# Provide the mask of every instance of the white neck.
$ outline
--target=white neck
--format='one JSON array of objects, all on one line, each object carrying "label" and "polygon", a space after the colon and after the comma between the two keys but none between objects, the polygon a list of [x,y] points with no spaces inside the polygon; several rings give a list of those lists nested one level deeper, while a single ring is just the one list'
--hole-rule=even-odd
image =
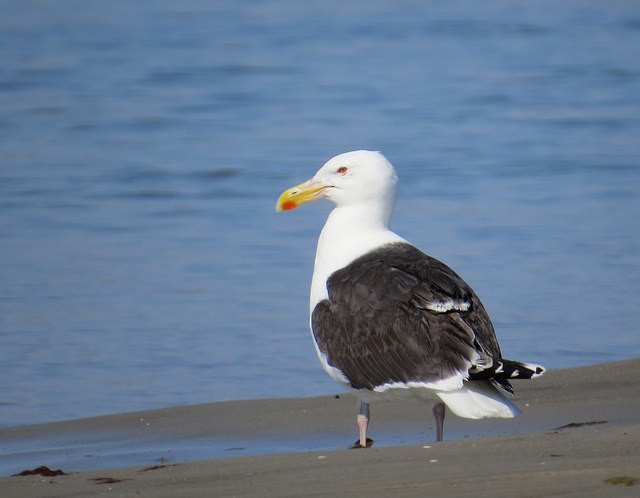
[{"label": "white neck", "polygon": [[392,209],[383,210],[380,204],[368,204],[337,207],[330,213],[318,240],[314,270],[310,296],[310,311],[312,312],[316,304],[327,297],[326,280],[333,272],[346,266],[354,260],[375,248],[389,243],[406,241],[388,229],[388,224]]}]

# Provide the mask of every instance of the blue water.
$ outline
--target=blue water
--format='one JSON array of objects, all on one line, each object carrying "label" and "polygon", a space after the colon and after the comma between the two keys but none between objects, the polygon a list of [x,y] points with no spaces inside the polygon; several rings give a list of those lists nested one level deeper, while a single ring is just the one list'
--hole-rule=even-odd
[{"label": "blue water", "polygon": [[308,331],[307,300],[316,237],[331,206],[319,202],[276,216],[273,205],[281,190],[307,178],[332,155],[357,148],[381,149],[396,166],[402,183],[393,229],[453,267],[476,289],[492,315],[505,356],[561,368],[640,355],[638,316],[640,289],[640,15],[636,2],[552,2],[294,1],[25,1],[0,3],[0,426],[6,426],[173,405],[242,398],[305,396],[336,392],[338,388],[319,367]]}]

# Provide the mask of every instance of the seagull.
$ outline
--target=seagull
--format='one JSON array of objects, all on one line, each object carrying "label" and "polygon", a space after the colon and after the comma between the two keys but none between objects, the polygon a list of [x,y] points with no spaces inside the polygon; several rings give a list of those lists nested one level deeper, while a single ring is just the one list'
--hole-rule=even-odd
[{"label": "seagull", "polygon": [[310,326],[317,354],[324,369],[333,379],[357,395],[359,408],[357,418],[359,437],[352,447],[365,448],[374,443],[367,436],[371,401],[404,393],[435,401],[436,441],[442,441],[446,406],[457,416],[472,419],[489,417],[510,418],[519,414],[519,408],[508,398],[514,394],[510,379],[529,379],[543,375],[544,366],[503,359],[492,323],[481,301],[469,285],[447,265],[426,254],[389,229],[389,223],[396,203],[397,173],[384,155],[377,151],[358,150],[337,155],[324,164],[312,178],[283,192],[276,203],[276,211],[291,210],[304,203],[323,198],[335,203],[319,236],[310,293]]}]

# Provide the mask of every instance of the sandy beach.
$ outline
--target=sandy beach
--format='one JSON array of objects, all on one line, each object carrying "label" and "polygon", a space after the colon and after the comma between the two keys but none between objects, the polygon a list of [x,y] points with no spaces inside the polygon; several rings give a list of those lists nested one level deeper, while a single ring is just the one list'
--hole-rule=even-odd
[{"label": "sandy beach", "polygon": [[[347,450],[356,437],[355,398],[347,394],[312,398],[239,401],[162,409],[0,430],[0,493],[1,497],[148,496],[158,497],[229,496],[543,496],[637,496],[640,491],[640,358],[591,366],[548,371],[540,380],[516,383],[516,400],[524,415],[512,420],[465,420],[449,415],[445,423],[445,442],[435,444],[430,405],[412,399],[372,404],[371,435],[376,441],[368,450]],[[46,476],[40,475],[11,476],[40,466],[63,471],[65,475]]]}]

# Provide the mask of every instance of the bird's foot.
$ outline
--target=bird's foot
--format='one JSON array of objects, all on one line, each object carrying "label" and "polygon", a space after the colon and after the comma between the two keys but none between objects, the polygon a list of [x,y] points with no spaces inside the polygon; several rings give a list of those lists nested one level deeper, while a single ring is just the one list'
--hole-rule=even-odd
[{"label": "bird's foot", "polygon": [[372,446],[374,442],[374,440],[370,438],[366,438],[366,444],[364,447],[361,443],[360,440],[356,440],[352,446],[350,446],[350,449],[361,449],[368,448]]}]

